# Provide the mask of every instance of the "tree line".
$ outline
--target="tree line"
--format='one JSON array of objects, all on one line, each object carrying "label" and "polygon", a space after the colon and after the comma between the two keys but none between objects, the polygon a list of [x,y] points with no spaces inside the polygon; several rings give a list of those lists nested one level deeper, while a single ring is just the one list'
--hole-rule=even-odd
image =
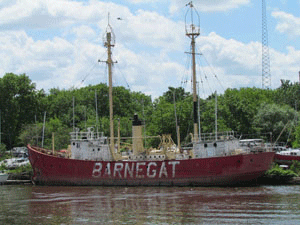
[{"label": "tree line", "polygon": [[[108,88],[106,84],[91,85],[81,88],[62,89],[53,88],[47,93],[43,90],[37,90],[36,86],[26,74],[17,75],[12,73],[7,73],[0,80],[0,101],[1,149],[10,149],[16,146],[23,146],[29,143],[46,147],[51,147],[51,138],[53,131],[55,135],[55,149],[66,148],[70,141],[69,132],[73,131],[74,127],[84,130],[88,127],[94,127],[108,136],[109,132],[109,117]],[[293,83],[282,79],[281,86],[276,89],[245,88],[233,89],[228,89],[222,94],[217,95],[214,93],[205,99],[199,99],[201,132],[208,133],[215,131],[215,102],[217,98],[217,116],[218,132],[227,131],[234,131],[244,138],[267,137],[267,141],[276,141],[286,143],[295,147],[300,147],[300,126],[297,122],[300,105],[300,86],[298,82]],[[187,92],[181,87],[169,87],[163,95],[152,101],[151,96],[138,92],[134,92],[120,86],[113,88],[114,116],[116,129],[120,120],[121,136],[131,137],[131,125],[133,116],[136,112],[144,124],[146,135],[151,136],[165,134],[171,134],[173,139],[177,144],[176,123],[180,126],[180,134],[181,142],[189,142],[189,133],[193,133],[192,104],[193,99],[191,93]],[[46,124],[43,130],[44,119]]]}]

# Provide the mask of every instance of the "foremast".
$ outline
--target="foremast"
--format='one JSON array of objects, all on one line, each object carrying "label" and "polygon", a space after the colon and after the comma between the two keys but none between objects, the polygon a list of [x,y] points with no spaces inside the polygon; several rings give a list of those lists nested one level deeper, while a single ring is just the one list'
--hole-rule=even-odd
[{"label": "foremast", "polygon": [[[185,24],[186,36],[188,36],[191,40],[191,50],[190,54],[192,54],[192,70],[193,90],[193,120],[194,128],[193,139],[193,143],[198,142],[199,139],[198,134],[198,100],[197,91],[196,84],[197,86],[196,73],[196,61],[195,40],[200,34],[200,19],[199,15],[195,9],[193,5],[192,1],[186,5],[190,7],[186,14],[185,20]],[[198,25],[193,24],[195,19],[198,24]]]}]

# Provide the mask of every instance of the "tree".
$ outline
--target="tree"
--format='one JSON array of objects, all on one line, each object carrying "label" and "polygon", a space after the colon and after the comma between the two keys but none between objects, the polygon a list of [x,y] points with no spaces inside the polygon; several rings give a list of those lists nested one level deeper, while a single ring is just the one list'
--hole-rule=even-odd
[{"label": "tree", "polygon": [[241,134],[251,134],[256,131],[253,126],[253,117],[256,115],[259,108],[262,103],[264,104],[273,103],[273,90],[265,90],[257,88],[241,88],[240,90],[236,89],[227,89],[224,94],[224,95],[220,97],[218,102],[221,107],[222,117],[225,121],[226,126],[237,132]]},{"label": "tree", "polygon": [[293,108],[299,108],[300,102],[300,86],[298,82],[292,83],[288,80],[281,80],[281,85],[275,92],[275,94],[274,99],[277,104],[286,104]]},{"label": "tree", "polygon": [[72,129],[63,124],[62,121],[57,118],[50,118],[48,122],[46,122],[44,130],[44,138],[43,135],[43,123],[31,124],[30,126],[29,124],[24,126],[21,133],[19,137],[22,142],[24,145],[29,144],[40,146],[42,145],[42,139],[43,141],[43,147],[45,148],[52,149],[52,133],[54,133],[55,146],[55,149],[63,149],[67,148],[70,143],[70,138],[69,133],[70,133]]},{"label": "tree", "polygon": [[22,125],[27,124],[34,122],[36,116],[40,114],[41,105],[43,101],[44,94],[43,90],[37,91],[34,83],[32,83],[28,76],[24,74],[16,75],[12,73],[8,73],[3,76],[0,80],[0,101],[1,119],[2,141],[9,149],[19,144],[17,138],[20,132]]},{"label": "tree", "polygon": [[291,135],[291,128],[293,128],[295,124],[295,119],[298,113],[288,105],[281,106],[277,104],[261,104],[257,113],[254,117],[253,123],[257,132],[262,133],[272,133],[273,137],[274,137],[273,141],[279,138],[279,141],[283,142],[287,142],[290,137],[291,139],[290,133]]},{"label": "tree", "polygon": [[176,88],[172,87],[168,87],[168,91],[163,93],[163,96],[167,102],[172,103],[174,103],[174,99],[177,103],[177,101],[181,101],[185,99],[186,97],[190,95],[190,93],[189,92],[185,92],[184,88],[180,87]]}]

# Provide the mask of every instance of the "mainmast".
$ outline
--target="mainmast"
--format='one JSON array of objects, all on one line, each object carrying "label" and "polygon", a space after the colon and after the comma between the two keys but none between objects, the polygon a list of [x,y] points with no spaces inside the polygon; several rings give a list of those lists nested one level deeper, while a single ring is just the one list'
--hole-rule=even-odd
[{"label": "mainmast", "polygon": [[115,36],[113,32],[112,28],[109,23],[109,21],[108,20],[108,25],[106,29],[106,32],[104,38],[104,45],[107,49],[107,58],[106,62],[108,66],[109,84],[109,102],[110,122],[110,150],[115,160],[116,158],[115,154],[114,141],[114,130],[113,111],[113,100],[112,81],[112,66],[114,62],[112,60],[112,50],[111,50],[115,45]]},{"label": "mainmast", "polygon": [[[200,19],[199,15],[195,9],[193,5],[192,1],[187,4],[187,6],[191,6],[190,7],[186,14],[185,19],[185,24],[186,36],[188,36],[191,40],[191,44],[192,64],[192,69],[193,91],[193,117],[194,127],[193,142],[197,142],[198,140],[198,115],[197,111],[198,111],[197,95],[197,91],[196,87],[197,83],[196,76],[196,59],[195,54],[196,56],[195,47],[195,40],[200,34]],[[194,24],[194,20],[196,20],[197,24],[197,25]]]}]

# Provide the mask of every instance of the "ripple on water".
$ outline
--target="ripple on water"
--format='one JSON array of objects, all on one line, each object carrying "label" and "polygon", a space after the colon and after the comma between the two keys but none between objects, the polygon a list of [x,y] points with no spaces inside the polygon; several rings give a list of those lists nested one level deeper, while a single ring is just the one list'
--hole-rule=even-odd
[{"label": "ripple on water", "polygon": [[1,195],[0,200],[1,213],[0,218],[0,224],[22,224],[26,223],[37,224],[97,224],[101,223],[112,224],[190,224],[295,224],[300,223],[300,186],[275,186],[219,188],[215,187],[206,188],[200,187],[79,187],[17,186],[0,186]]}]

